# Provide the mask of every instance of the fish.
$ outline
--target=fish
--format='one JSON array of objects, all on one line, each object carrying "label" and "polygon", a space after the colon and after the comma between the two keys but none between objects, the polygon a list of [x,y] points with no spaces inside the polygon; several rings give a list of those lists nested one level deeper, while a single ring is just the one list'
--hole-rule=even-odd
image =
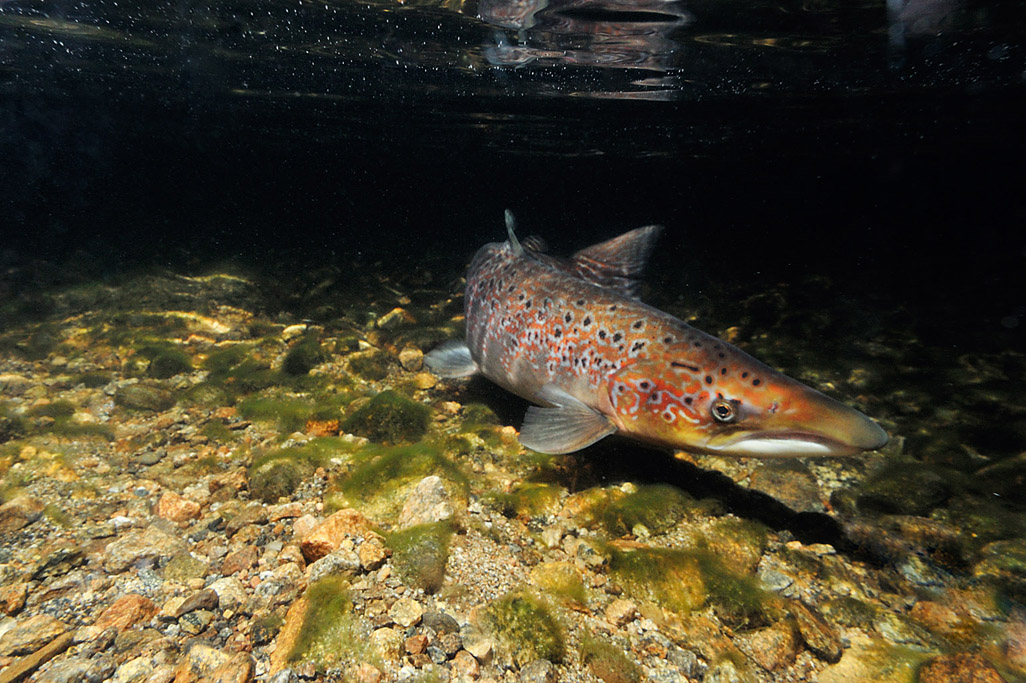
[{"label": "fish", "polygon": [[466,276],[465,303],[466,340],[447,341],[424,356],[427,367],[441,378],[460,378],[479,374],[530,402],[518,438],[525,447],[548,455],[577,452],[614,433],[672,450],[742,457],[807,457],[851,455],[884,447],[889,435],[868,416],[769,367],[738,348],[640,300],[642,273],[663,227],[651,224],[586,248],[563,260],[549,255],[541,239],[516,237],[513,213],[505,211],[507,240],[483,245],[473,257]]}]

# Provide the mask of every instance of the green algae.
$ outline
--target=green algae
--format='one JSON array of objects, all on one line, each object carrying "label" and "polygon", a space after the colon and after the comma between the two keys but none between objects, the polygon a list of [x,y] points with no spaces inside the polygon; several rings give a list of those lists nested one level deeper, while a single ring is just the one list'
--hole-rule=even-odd
[{"label": "green algae", "polygon": [[470,481],[457,464],[447,457],[443,449],[431,442],[420,443],[400,446],[389,446],[369,445],[353,455],[354,468],[337,483],[337,490],[351,500],[366,501],[379,496],[393,494],[401,485],[434,473],[466,490]]},{"label": "green algae", "polygon": [[190,357],[176,347],[168,345],[150,345],[140,350],[140,354],[149,359],[149,365],[146,372],[147,376],[157,379],[168,379],[177,375],[190,372],[194,369]]},{"label": "green algae", "polygon": [[510,492],[494,492],[487,494],[484,498],[485,502],[501,512],[505,516],[511,518],[520,515],[532,517],[544,514],[551,514],[558,511],[560,501],[565,490],[563,487],[552,484],[526,482],[517,484]]},{"label": "green algae", "polygon": [[357,410],[345,420],[342,426],[345,431],[353,433],[379,443],[398,443],[415,441],[425,434],[428,428],[431,412],[429,407],[401,396],[394,391],[388,390],[375,395],[368,403]]},{"label": "green algae", "polygon": [[722,620],[734,626],[744,626],[762,623],[776,598],[773,594],[764,589],[756,577],[739,573],[726,565],[714,552],[701,547],[687,550],[652,548],[644,548],[628,551],[612,549],[610,556],[610,571],[630,594],[639,600],[654,602],[664,608],[685,615],[710,603]]},{"label": "green algae", "polygon": [[215,443],[221,443],[233,441],[239,437],[238,432],[232,430],[219,420],[213,419],[205,423],[201,428],[199,433]]},{"label": "green algae", "polygon": [[276,503],[280,497],[289,498],[301,483],[309,478],[317,467],[323,466],[333,457],[350,452],[351,446],[336,437],[321,437],[310,441],[300,446],[271,451],[256,458],[249,468],[249,487],[252,495],[268,503]]},{"label": "green algae", "polygon": [[354,609],[347,582],[339,577],[329,577],[310,584],[304,595],[307,607],[296,641],[286,659],[290,662],[312,662],[322,669],[342,664],[360,657],[366,648],[367,634]]},{"label": "green algae", "polygon": [[292,376],[304,376],[325,359],[325,355],[316,336],[308,335],[303,338],[289,350],[284,359],[281,370],[286,374]]},{"label": "green algae", "polygon": [[70,381],[72,386],[82,385],[88,388],[97,388],[105,386],[111,382],[114,378],[113,373],[104,371],[93,371],[73,375]]},{"label": "green algae", "polygon": [[561,601],[576,606],[586,605],[588,594],[583,582],[581,573],[573,564],[566,562],[543,562],[532,569],[530,575],[531,583],[537,587],[547,595],[555,597]]},{"label": "green algae", "polygon": [[71,418],[75,411],[74,405],[67,401],[55,401],[53,402],[33,407],[26,413],[30,417],[49,417],[55,420]]},{"label": "green algae", "polygon": [[392,357],[384,351],[374,350],[350,355],[348,362],[349,371],[367,380],[378,381],[385,379],[393,363]]},{"label": "green algae", "polygon": [[265,396],[244,399],[237,406],[237,411],[240,416],[249,420],[267,422],[276,422],[282,430],[288,433],[302,430],[308,420],[314,416],[315,406],[312,401],[300,398],[281,398]]},{"label": "green algae", "polygon": [[637,490],[622,497],[608,496],[597,501],[591,514],[593,519],[609,533],[618,536],[629,534],[639,525],[654,533],[661,533],[667,531],[675,526],[694,509],[694,499],[679,489],[668,485],[658,485],[641,486]]},{"label": "green algae", "polygon": [[452,524],[446,520],[441,522],[418,525],[390,534],[386,538],[386,543],[393,553],[391,562],[400,577],[407,583],[420,588],[429,593],[437,592],[441,588],[443,583],[451,538],[454,532]]},{"label": "green algae", "polygon": [[952,469],[910,461],[892,463],[866,481],[859,490],[856,503],[860,509],[891,514],[925,515],[935,508],[942,505],[955,493],[961,489],[965,476]]},{"label": "green algae", "polygon": [[562,661],[566,653],[564,632],[550,606],[538,597],[526,592],[515,592],[507,595],[492,603],[485,611],[484,619],[489,629],[499,642],[507,648],[515,664],[521,667],[535,660]]},{"label": "green algae", "polygon": [[586,633],[582,638],[578,651],[582,662],[586,665],[596,677],[607,683],[636,683],[643,680],[643,670],[625,654],[624,648],[618,647],[603,639]]},{"label": "green algae", "polygon": [[114,399],[116,404],[129,410],[144,412],[161,412],[169,409],[175,405],[176,400],[174,395],[162,387],[154,384],[139,383],[121,387],[115,394]]}]

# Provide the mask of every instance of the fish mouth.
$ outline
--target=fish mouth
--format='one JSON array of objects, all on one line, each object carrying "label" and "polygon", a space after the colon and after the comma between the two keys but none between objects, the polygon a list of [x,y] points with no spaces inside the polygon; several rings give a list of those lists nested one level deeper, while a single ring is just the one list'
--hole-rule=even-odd
[{"label": "fish mouth", "polygon": [[730,435],[721,441],[711,440],[705,446],[710,452],[723,455],[770,458],[777,457],[825,457],[854,455],[863,451],[876,450],[884,446],[888,440],[886,432],[875,423],[867,418],[857,429],[845,434],[843,438],[827,435],[823,433],[799,430],[761,431]]}]

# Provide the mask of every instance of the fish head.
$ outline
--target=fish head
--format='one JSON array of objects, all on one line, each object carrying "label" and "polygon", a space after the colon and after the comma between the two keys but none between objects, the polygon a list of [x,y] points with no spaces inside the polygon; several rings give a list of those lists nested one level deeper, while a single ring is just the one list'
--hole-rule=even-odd
[{"label": "fish head", "polygon": [[644,440],[682,450],[740,457],[809,457],[850,455],[883,447],[888,439],[886,432],[865,415],[760,363],[738,349],[730,348],[730,353],[712,363],[691,360],[684,362],[647,360],[628,366],[612,377],[608,388],[613,417],[622,433]]}]

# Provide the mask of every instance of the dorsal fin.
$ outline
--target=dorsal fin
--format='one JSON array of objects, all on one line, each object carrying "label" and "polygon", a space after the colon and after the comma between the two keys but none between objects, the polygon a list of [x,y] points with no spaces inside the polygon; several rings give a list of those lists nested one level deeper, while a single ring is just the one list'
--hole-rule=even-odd
[{"label": "dorsal fin", "polygon": [[633,230],[614,238],[586,248],[573,255],[571,262],[577,275],[593,284],[614,289],[631,298],[638,298],[640,291],[640,277],[663,226],[658,225],[650,225]]},{"label": "dorsal fin", "polygon": [[514,255],[521,256],[524,254],[524,249],[515,234],[516,222],[513,214],[511,210],[505,209],[504,214],[508,237],[508,241],[513,251]]}]

